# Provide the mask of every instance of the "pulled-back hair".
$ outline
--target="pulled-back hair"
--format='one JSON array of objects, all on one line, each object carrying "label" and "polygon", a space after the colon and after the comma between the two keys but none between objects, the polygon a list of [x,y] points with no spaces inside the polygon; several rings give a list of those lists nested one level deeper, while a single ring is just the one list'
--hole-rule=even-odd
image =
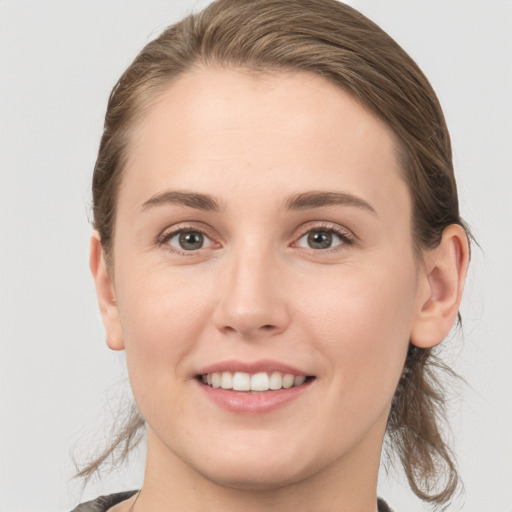
[{"label": "pulled-back hair", "polygon": [[[319,75],[351,94],[386,123],[395,134],[402,175],[412,197],[412,236],[417,258],[421,259],[422,250],[437,247],[444,228],[451,224],[464,225],[460,217],[449,135],[439,102],[429,82],[415,63],[395,41],[375,24],[354,9],[335,0],[217,0],[198,14],[191,15],[171,26],[145,47],[121,77],[111,93],[92,184],[94,225],[99,232],[108,265],[114,265],[111,259],[117,196],[130,146],[130,134],[139,119],[170,84],[188,71],[196,67],[219,66],[251,69],[266,72],[305,71]],[[439,376],[447,369],[430,350],[410,345],[406,361],[393,401],[387,427],[387,444],[401,463],[414,493],[422,499],[437,504],[446,504],[457,489],[458,477],[453,457],[442,435],[441,423],[444,417],[445,395]],[[78,474],[89,478],[102,463],[116,454],[122,460],[139,440],[144,422],[134,406],[132,414],[110,447],[96,460]]]}]

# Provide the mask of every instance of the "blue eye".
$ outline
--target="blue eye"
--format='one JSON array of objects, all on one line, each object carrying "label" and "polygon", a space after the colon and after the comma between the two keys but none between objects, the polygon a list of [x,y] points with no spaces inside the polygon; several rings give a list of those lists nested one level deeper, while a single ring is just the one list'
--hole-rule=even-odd
[{"label": "blue eye", "polygon": [[317,250],[324,250],[333,248],[346,242],[348,237],[338,234],[333,229],[313,229],[304,234],[298,241],[297,243],[300,247],[304,247]]},{"label": "blue eye", "polygon": [[166,243],[176,249],[186,251],[193,251],[198,250],[204,247],[206,241],[209,241],[209,237],[198,231],[189,230],[191,231],[181,231],[174,234],[167,239]]}]

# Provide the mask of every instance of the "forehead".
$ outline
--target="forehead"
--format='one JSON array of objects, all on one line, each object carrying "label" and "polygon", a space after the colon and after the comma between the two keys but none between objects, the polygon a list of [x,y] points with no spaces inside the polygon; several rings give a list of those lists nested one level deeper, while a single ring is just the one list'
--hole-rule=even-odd
[{"label": "forehead", "polygon": [[290,193],[313,189],[337,188],[361,195],[376,203],[387,201],[391,194],[406,192],[395,151],[396,145],[392,132],[384,123],[347,92],[319,76],[305,72],[256,73],[250,70],[226,68],[199,68],[182,76],[160,95],[134,128],[120,194],[121,199],[127,195],[139,202],[166,188],[192,189],[220,195],[236,189],[239,198],[244,184],[255,192],[269,186]]}]

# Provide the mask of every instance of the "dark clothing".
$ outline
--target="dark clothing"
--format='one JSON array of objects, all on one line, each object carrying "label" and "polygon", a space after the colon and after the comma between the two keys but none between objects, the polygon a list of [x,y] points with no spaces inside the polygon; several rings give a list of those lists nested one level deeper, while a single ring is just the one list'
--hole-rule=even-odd
[{"label": "dark clothing", "polygon": [[378,511],[381,512],[393,512],[390,508],[385,501],[379,498],[378,501]]},{"label": "dark clothing", "polygon": [[139,491],[128,491],[113,494],[106,496],[101,496],[94,500],[86,502],[77,506],[72,512],[106,512],[110,508],[119,503],[128,499]]},{"label": "dark clothing", "polygon": [[[117,493],[106,496],[101,496],[94,500],[82,504],[75,508],[72,512],[107,512],[108,509],[121,502],[133,496],[137,491],[125,492]],[[378,502],[378,512],[393,512],[383,500],[379,499]]]}]

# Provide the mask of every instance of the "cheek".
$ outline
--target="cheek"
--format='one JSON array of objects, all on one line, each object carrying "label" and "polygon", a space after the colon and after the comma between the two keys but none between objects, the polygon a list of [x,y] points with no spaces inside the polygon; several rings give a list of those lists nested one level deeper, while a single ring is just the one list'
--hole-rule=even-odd
[{"label": "cheek", "polygon": [[414,265],[402,265],[400,269],[395,264],[387,265],[382,260],[379,268],[372,271],[370,267],[343,269],[336,278],[328,280],[304,301],[302,317],[309,320],[307,328],[316,342],[318,351],[329,357],[333,378],[340,380],[339,387],[350,397],[354,397],[354,404],[361,399],[361,394],[380,394],[392,397],[405,360],[414,312],[416,289],[416,277]]},{"label": "cheek", "polygon": [[153,269],[146,269],[139,272],[126,273],[118,279],[122,286],[118,291],[122,328],[126,350],[128,369],[134,390],[139,386],[149,387],[165,385],[167,389],[171,389],[176,373],[182,371],[179,364],[194,347],[200,337],[205,324],[204,320],[208,306],[205,296],[205,288],[200,286],[188,276],[186,272],[172,272],[168,269],[157,271]]}]

